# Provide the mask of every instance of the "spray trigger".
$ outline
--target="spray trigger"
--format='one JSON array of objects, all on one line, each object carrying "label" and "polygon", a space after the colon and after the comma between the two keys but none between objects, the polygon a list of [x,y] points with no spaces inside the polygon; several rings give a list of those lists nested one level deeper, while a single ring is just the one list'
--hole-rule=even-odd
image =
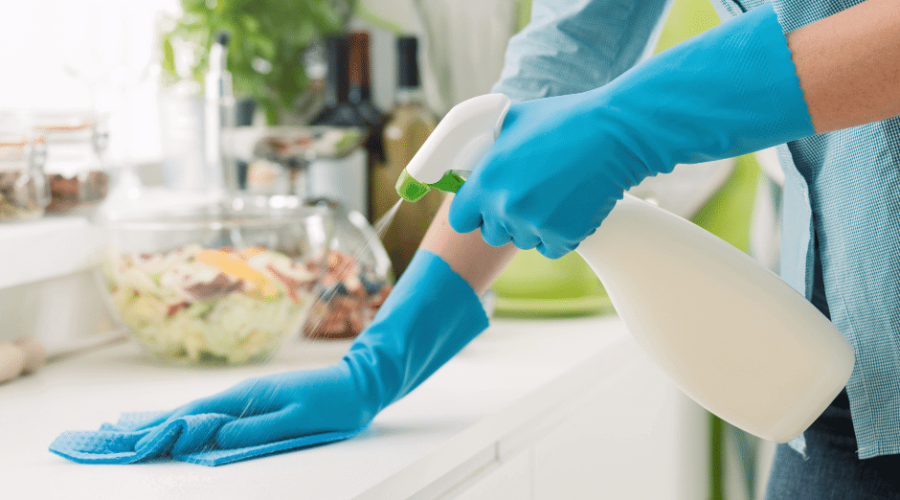
[{"label": "spray trigger", "polygon": [[412,202],[417,201],[423,197],[432,189],[437,189],[441,191],[456,193],[466,180],[460,174],[455,171],[447,171],[437,182],[429,184],[416,180],[405,169],[399,178],[395,187],[398,193],[404,200]]}]

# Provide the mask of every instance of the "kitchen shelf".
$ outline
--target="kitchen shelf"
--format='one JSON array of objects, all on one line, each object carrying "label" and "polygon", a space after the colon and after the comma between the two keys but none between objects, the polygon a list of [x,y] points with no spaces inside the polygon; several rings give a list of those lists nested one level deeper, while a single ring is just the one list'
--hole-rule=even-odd
[{"label": "kitchen shelf", "polygon": [[[103,230],[84,216],[46,216],[33,221],[0,224],[0,290],[16,286],[50,279],[83,271],[100,262],[104,244]],[[104,204],[97,208],[98,212],[127,216],[158,211],[207,205],[217,200],[215,193],[201,194],[182,192],[175,192],[161,188],[141,188],[139,198],[113,192]]]},{"label": "kitchen shelf", "polygon": [[102,244],[99,230],[90,224],[89,220],[84,217],[67,216],[69,217],[51,217],[25,222],[0,224],[0,289],[41,281],[78,272],[88,268],[98,262]]}]

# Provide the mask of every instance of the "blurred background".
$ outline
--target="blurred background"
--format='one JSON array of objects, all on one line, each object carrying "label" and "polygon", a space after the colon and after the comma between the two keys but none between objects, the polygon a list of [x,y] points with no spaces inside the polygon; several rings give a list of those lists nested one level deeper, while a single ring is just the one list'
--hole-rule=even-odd
[{"label": "blurred background", "polygon": [[[0,109],[63,110],[83,111],[95,106],[111,115],[110,157],[126,156],[125,131],[141,138],[128,147],[127,157],[143,163],[159,161],[163,154],[160,133],[160,96],[185,79],[204,73],[211,36],[220,29],[231,33],[244,48],[232,47],[230,63],[242,66],[234,69],[236,96],[279,99],[277,112],[289,114],[294,103],[285,101],[299,99],[311,79],[323,78],[326,71],[321,37],[328,34],[357,29],[370,33],[372,101],[384,112],[392,108],[397,79],[395,37],[401,34],[422,35],[427,23],[439,19],[449,24],[432,30],[441,43],[452,42],[459,53],[450,56],[472,55],[466,66],[473,78],[471,91],[485,93],[499,74],[505,42],[515,28],[519,2],[493,2],[496,16],[465,15],[476,3],[423,0],[382,0],[229,2],[161,0],[130,2],[115,0],[37,0],[33,2],[3,2],[4,17],[0,22],[0,42],[9,49],[0,54],[0,62],[8,71],[0,101]],[[423,83],[429,105],[439,114],[449,108],[457,95],[447,91],[449,80],[437,84],[432,71],[425,71]],[[280,23],[247,21],[263,11],[277,9],[286,14],[305,15],[307,5],[319,8],[327,19],[307,22],[284,18]],[[470,51],[474,43],[445,30],[463,31],[465,22],[486,24],[483,42],[490,41],[486,50]],[[175,51],[176,76],[163,68],[170,45]],[[187,40],[175,37],[164,47],[161,39],[178,25]],[[453,63],[447,59],[436,62],[442,81]],[[290,48],[279,46],[286,33],[293,37]],[[265,95],[274,88],[277,80],[283,91],[277,95]],[[298,117],[280,117],[268,122],[284,123]],[[422,8],[435,14],[423,21]],[[204,13],[217,10],[223,11],[221,18]],[[311,54],[304,53],[303,46],[312,46]],[[484,1],[477,12],[484,12]]]}]

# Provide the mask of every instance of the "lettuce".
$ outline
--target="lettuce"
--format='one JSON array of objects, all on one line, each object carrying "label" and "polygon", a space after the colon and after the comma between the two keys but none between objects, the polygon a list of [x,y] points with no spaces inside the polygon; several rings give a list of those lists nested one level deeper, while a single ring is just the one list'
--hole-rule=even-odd
[{"label": "lettuce", "polygon": [[[225,267],[219,269],[195,258],[204,249],[196,244],[164,254],[129,255],[117,250],[110,251],[109,260],[102,267],[112,303],[122,321],[146,350],[164,360],[193,363],[240,364],[264,360],[276,352],[287,336],[298,332],[312,302],[310,282],[316,278],[304,265],[281,253],[259,248],[245,254],[229,253],[229,257],[245,264],[257,273],[252,281],[246,280],[246,269],[239,276]],[[229,286],[217,288],[209,300],[198,300],[196,291],[215,281]],[[291,289],[271,269],[292,277],[299,284]]]}]

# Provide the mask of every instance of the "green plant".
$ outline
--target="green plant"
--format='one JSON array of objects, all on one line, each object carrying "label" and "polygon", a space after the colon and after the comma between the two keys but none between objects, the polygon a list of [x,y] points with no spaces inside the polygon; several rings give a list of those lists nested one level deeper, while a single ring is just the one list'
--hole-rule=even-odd
[{"label": "green plant", "polygon": [[[228,67],[233,76],[234,90],[237,95],[252,97],[264,108],[269,124],[277,123],[280,110],[288,109],[309,84],[303,63],[304,52],[319,38],[343,30],[355,9],[357,0],[180,0],[184,13],[179,19],[173,19],[162,35],[162,66],[167,74],[175,78],[191,77],[201,84],[208,67],[208,55],[210,47],[219,31],[225,31],[229,34]],[[187,70],[175,62],[184,59],[191,61]],[[181,57],[180,51],[189,51],[186,58]]]}]

